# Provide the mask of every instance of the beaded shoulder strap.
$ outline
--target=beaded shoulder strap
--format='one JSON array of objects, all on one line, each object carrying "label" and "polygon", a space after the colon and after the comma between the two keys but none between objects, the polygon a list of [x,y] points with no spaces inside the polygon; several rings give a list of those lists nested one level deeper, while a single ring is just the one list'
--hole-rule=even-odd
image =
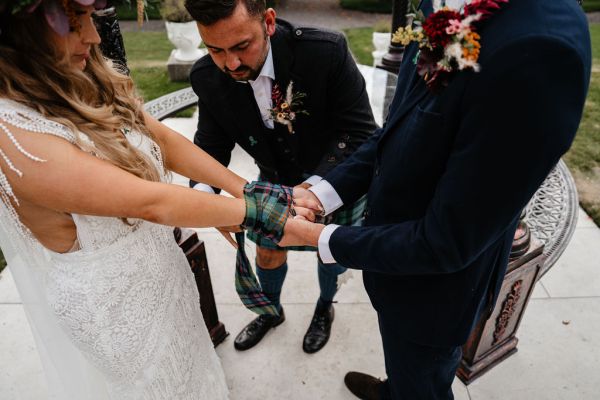
[{"label": "beaded shoulder strap", "polygon": [[[32,132],[43,134],[48,134],[59,137],[68,141],[74,145],[78,139],[75,135],[68,127],[54,121],[49,120],[36,111],[26,106],[11,100],[0,98],[0,135],[6,135],[10,140],[13,146],[22,154],[29,159],[33,161],[42,163],[46,161],[28,152],[20,143],[5,123]],[[4,171],[0,167],[0,198],[7,208],[12,218],[18,222],[18,217],[11,202],[11,199],[14,204],[19,205],[19,201],[9,183],[6,175],[9,171]],[[19,177],[23,177],[23,172],[9,158],[4,151],[0,147],[0,156],[5,162],[11,172],[15,174]]]}]

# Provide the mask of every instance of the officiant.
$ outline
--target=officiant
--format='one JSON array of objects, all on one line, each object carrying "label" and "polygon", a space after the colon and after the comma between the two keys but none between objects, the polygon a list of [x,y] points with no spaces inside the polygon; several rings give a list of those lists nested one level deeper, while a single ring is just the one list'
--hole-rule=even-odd
[{"label": "officiant", "polygon": [[[195,63],[190,74],[191,85],[198,96],[199,122],[193,142],[226,166],[230,163],[232,149],[236,143],[252,156],[259,168],[259,180],[306,188],[320,181],[322,176],[353,153],[371,134],[376,127],[370,107],[364,80],[349,51],[344,36],[340,33],[305,27],[297,27],[277,17],[273,8],[266,8],[264,0],[186,0],[186,8],[196,21],[209,54]],[[269,330],[284,322],[285,315],[280,302],[280,295],[287,271],[287,252],[265,238],[247,234],[257,244],[256,273],[265,294],[280,310],[280,316],[260,315],[241,330],[234,342],[235,349],[246,350],[257,344]],[[303,350],[308,353],[318,352],[328,342],[334,317],[333,300],[338,287],[338,276],[346,270],[339,265],[325,265],[317,258],[317,267],[320,290],[313,317],[303,340]],[[360,224],[364,208],[364,198],[337,211],[331,221],[344,225]],[[190,185],[196,189],[210,191],[211,187],[191,181]],[[316,250],[312,248],[296,248],[296,250]]]}]

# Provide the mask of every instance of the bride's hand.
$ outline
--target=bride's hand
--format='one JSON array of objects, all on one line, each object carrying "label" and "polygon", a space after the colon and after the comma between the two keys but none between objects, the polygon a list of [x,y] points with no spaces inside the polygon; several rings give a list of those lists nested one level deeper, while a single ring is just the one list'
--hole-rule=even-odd
[{"label": "bride's hand", "polygon": [[301,216],[297,216],[292,218],[288,218],[284,228],[284,235],[278,245],[282,247],[293,246],[309,246],[318,247],[318,238],[325,225],[312,223],[308,221]]},{"label": "bride's hand", "polygon": [[216,229],[221,233],[226,240],[236,249],[238,248],[238,245],[234,238],[231,235],[231,233],[238,233],[243,231],[243,228],[239,225],[233,225],[235,226],[220,227],[214,228]]}]

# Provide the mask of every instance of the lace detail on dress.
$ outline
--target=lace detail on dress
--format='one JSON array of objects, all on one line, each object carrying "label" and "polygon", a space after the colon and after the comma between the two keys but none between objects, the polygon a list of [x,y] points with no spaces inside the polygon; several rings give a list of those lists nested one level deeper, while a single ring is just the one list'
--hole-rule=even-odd
[{"label": "lace detail on dress", "polygon": [[223,399],[227,398],[223,375],[200,313],[194,280],[184,255],[174,241],[171,228],[144,222],[138,229],[109,246],[91,253],[89,257],[73,254],[79,259],[75,269],[70,254],[52,254],[53,269],[47,274],[46,288],[48,300],[59,320],[74,342],[91,361],[110,378],[112,397],[116,399],[196,399],[200,398]]},{"label": "lace detail on dress", "polygon": [[[193,276],[184,254],[175,242],[171,228],[132,218],[127,225],[118,218],[73,215],[81,250],[70,253],[60,254],[45,250],[20,221],[9,199],[18,204],[5,176],[0,169],[0,192],[5,210],[12,210],[10,218],[28,240],[22,241],[21,252],[36,254],[35,259],[48,261],[38,271],[44,297],[58,325],[89,363],[101,373],[104,386],[109,389],[111,399],[126,400],[210,399],[223,400],[228,398],[225,378],[202,317]],[[76,138],[66,127],[45,119],[33,110],[5,99],[0,99],[0,118],[10,124],[35,132],[54,134],[76,144]],[[146,136],[136,132],[130,132],[125,137],[155,163],[164,179],[164,171],[159,146]],[[13,173],[22,176],[16,165],[6,162]]]}]

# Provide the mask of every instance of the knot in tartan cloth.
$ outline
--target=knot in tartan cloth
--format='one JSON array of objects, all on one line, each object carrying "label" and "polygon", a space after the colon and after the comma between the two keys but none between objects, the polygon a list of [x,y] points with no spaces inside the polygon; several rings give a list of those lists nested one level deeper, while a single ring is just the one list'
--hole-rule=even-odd
[{"label": "knot in tartan cloth", "polygon": [[[253,182],[244,186],[244,197],[246,204],[246,214],[242,226],[270,239],[277,244],[281,240],[285,224],[292,205],[292,188],[266,182]],[[235,234],[238,245],[236,260],[235,284],[237,292],[243,304],[252,311],[258,314],[266,314],[279,316],[279,312],[264,293],[253,271],[244,247],[244,231]]]}]

